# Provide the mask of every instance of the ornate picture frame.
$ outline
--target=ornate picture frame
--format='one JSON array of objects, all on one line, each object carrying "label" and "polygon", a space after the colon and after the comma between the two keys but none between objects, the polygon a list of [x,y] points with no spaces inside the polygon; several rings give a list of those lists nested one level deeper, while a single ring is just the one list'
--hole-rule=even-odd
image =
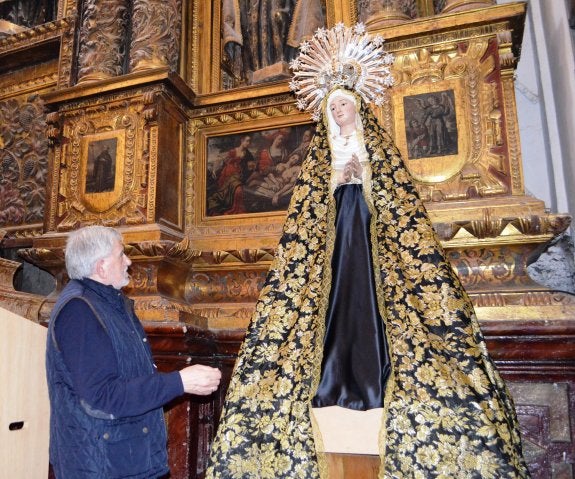
[{"label": "ornate picture frame", "polygon": [[114,130],[86,135],[81,138],[80,171],[80,175],[83,179],[79,186],[79,194],[85,204],[94,212],[103,212],[112,207],[118,200],[123,190],[124,172],[125,138],[125,132],[121,130]]},{"label": "ornate picture frame", "polygon": [[50,220],[50,227],[62,231],[73,229],[81,222],[105,220],[110,225],[119,223],[122,219],[135,223],[142,221],[142,215],[138,208],[139,201],[132,199],[132,195],[137,187],[133,179],[142,173],[134,167],[141,139],[137,131],[138,117],[136,113],[125,112],[112,117],[94,118],[72,118],[64,120],[64,133],[69,139],[56,154],[63,159],[55,163],[54,173],[58,178],[58,197],[53,200],[58,202],[51,205],[54,213]]},{"label": "ornate picture frame", "polygon": [[425,184],[439,184],[450,180],[461,172],[471,155],[468,129],[464,121],[468,113],[460,80],[445,80],[432,86],[428,84],[413,85],[395,90],[393,98],[394,124],[397,145],[406,161],[406,165],[416,181]]},{"label": "ornate picture frame", "polygon": [[214,243],[221,244],[223,248],[234,248],[239,240],[254,241],[258,243],[273,246],[277,243],[293,187],[316,127],[307,114],[298,113],[268,118],[264,117],[249,121],[241,121],[241,115],[236,115],[237,121],[231,123],[229,115],[194,120],[192,127],[193,131],[189,146],[189,191],[193,191],[189,208],[188,218],[190,237],[195,244],[201,244],[204,239],[209,240],[212,247]]}]

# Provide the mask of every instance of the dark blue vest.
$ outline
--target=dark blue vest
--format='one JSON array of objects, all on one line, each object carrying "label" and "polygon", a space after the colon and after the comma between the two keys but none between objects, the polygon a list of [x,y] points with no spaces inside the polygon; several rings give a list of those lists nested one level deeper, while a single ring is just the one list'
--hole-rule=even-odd
[{"label": "dark blue vest", "polygon": [[92,288],[80,281],[72,280],[65,287],[54,307],[49,326],[46,359],[48,387],[52,406],[50,421],[50,461],[58,479],[155,478],[168,472],[166,443],[167,439],[162,408],[138,416],[119,418],[92,408],[77,396],[72,386],[71,376],[56,342],[54,329],[60,310],[73,298],[84,300],[90,307],[108,334],[113,346],[121,375],[128,379],[152,373],[154,368],[150,349],[143,340],[145,333],[134,313],[131,301],[111,288]]}]

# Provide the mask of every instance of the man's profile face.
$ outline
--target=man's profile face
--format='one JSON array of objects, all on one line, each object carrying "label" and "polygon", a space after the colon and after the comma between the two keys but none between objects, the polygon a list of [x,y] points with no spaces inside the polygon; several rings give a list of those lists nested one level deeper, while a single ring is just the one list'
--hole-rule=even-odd
[{"label": "man's profile face", "polygon": [[124,254],[124,249],[123,245],[120,241],[116,241],[110,254],[102,260],[103,262],[102,266],[103,270],[102,281],[105,284],[110,285],[117,289],[120,289],[128,284],[130,280],[127,270],[131,264],[131,260]]}]

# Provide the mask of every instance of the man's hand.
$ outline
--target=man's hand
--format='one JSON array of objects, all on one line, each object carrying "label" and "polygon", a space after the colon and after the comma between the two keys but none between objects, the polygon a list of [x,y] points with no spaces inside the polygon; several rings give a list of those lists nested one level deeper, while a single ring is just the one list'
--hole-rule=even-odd
[{"label": "man's hand", "polygon": [[214,392],[218,388],[221,377],[221,373],[219,369],[203,365],[199,364],[187,367],[179,371],[183,384],[185,392],[190,394],[203,395],[208,395]]}]

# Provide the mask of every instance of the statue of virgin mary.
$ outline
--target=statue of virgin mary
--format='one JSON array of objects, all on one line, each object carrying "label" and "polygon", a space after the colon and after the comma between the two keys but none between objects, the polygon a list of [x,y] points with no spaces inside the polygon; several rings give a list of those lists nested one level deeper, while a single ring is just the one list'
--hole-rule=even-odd
[{"label": "statue of virgin mary", "polygon": [[[379,124],[368,103],[381,100],[382,90],[365,81],[372,74],[380,77],[378,85],[389,85],[389,57],[383,52],[381,41],[369,41],[359,25],[352,29],[337,25],[333,30],[319,30],[313,40],[301,48],[300,61],[292,65],[298,104],[313,111],[318,126],[302,168],[288,209],[282,235],[236,363],[210,457],[206,478],[293,478],[308,479],[328,477],[320,430],[313,412],[330,407],[361,412],[379,411],[377,451],[381,457],[379,478],[529,478],[523,457],[518,425],[511,396],[489,356],[472,305],[457,276],[447,260],[399,152],[389,134]],[[356,71],[375,59],[377,71]],[[334,60],[330,65],[316,60],[328,55]]]}]

